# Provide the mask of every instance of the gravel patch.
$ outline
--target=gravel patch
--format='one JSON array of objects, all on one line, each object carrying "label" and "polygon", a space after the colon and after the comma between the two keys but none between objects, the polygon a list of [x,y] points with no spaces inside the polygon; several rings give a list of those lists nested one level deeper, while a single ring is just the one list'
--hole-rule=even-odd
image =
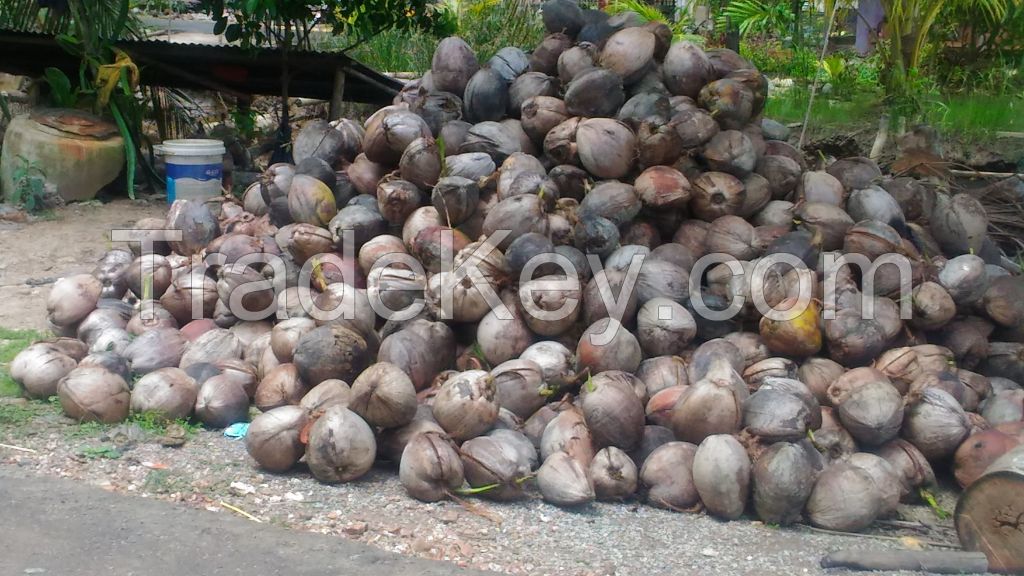
[{"label": "gravel patch", "polygon": [[[48,403],[2,400],[0,407],[0,442],[36,452],[0,448],[0,462],[5,474],[27,477],[38,475],[70,478],[136,497],[166,500],[220,514],[247,514],[262,522],[360,541],[389,551],[452,562],[459,566],[522,575],[566,574],[575,576],[700,574],[704,575],[843,574],[819,568],[820,558],[829,551],[850,548],[873,550],[913,546],[922,541],[956,544],[951,520],[938,521],[930,510],[917,506],[900,509],[906,519],[922,518],[931,528],[918,531],[879,529],[872,534],[889,539],[823,534],[800,527],[780,528],[749,520],[722,522],[705,515],[668,512],[634,502],[598,503],[573,511],[545,504],[533,490],[525,500],[505,504],[474,498],[462,502],[420,503],[407,496],[393,469],[381,464],[360,481],[339,485],[320,484],[300,467],[289,474],[266,474],[255,468],[241,440],[227,438],[217,431],[197,430],[179,449],[160,445],[159,434],[130,423],[118,426],[80,425],[60,415],[58,408]],[[954,495],[942,493],[941,503],[952,510]]]}]

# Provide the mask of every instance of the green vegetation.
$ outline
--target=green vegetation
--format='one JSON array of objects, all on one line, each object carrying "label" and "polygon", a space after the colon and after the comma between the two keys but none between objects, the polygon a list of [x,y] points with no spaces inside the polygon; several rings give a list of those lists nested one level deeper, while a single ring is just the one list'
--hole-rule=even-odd
[{"label": "green vegetation", "polygon": [[35,415],[35,411],[24,405],[1,403],[0,406],[0,426],[18,426],[26,423],[32,420]]},{"label": "green vegetation", "polygon": [[79,451],[79,455],[90,460],[95,459],[118,459],[124,454],[113,445],[99,445],[97,446],[88,446],[84,447]]},{"label": "green vegetation", "polygon": [[408,72],[422,74],[430,69],[433,52],[440,38],[449,35],[458,35],[474,48],[480,61],[484,62],[500,49],[507,46],[517,46],[529,50],[545,36],[538,9],[525,0],[450,0],[445,3],[446,17],[443,23],[429,29],[407,30],[389,29],[362,41],[347,33],[335,35],[315,34],[311,37],[312,48],[323,51],[340,51],[348,48],[347,53],[361,62],[377,69],[390,72]]},{"label": "green vegetation", "polygon": [[0,328],[0,397],[16,397],[21,395],[21,387],[11,379],[8,370],[9,363],[17,354],[32,343],[45,337],[42,333],[32,330],[13,330]]},{"label": "green vegetation", "polygon": [[[811,114],[816,126],[826,126],[839,128],[851,125],[865,126],[865,121],[874,118],[876,122],[883,106],[874,98],[864,95],[847,100],[820,98],[815,100]],[[765,115],[783,123],[802,122],[806,111],[809,94],[806,88],[796,87],[787,91],[774,94],[767,101]],[[873,127],[876,123],[872,122],[866,125]]]},{"label": "green vegetation", "polygon": [[767,34],[776,31],[789,29],[794,25],[795,15],[789,4],[780,2],[753,0],[736,0],[728,3],[722,11],[724,18],[721,22],[730,21],[737,23],[739,33],[744,36],[751,34]]},{"label": "green vegetation", "polygon": [[23,156],[18,155],[19,163],[13,171],[14,191],[10,198],[12,202],[22,206],[29,212],[37,212],[45,207],[45,173],[35,162],[31,162]]},{"label": "green vegetation", "polygon": [[[1024,97],[1009,95],[972,94],[966,95],[933,93],[923,100],[922,110],[918,118],[947,134],[983,139],[991,137],[998,131],[1024,131]],[[844,99],[820,97],[814,101],[811,115],[815,129],[827,129],[846,133],[858,130],[875,131],[880,114],[885,113],[885,107],[876,92],[861,92]],[[806,110],[809,94],[806,88],[794,88],[787,91],[774,94],[767,102],[765,115],[784,123],[802,122]]]},{"label": "green vegetation", "polygon": [[[110,425],[98,422],[81,422],[67,428],[64,433],[64,436],[69,439],[89,438],[93,438],[98,436],[110,428]],[[59,404],[56,409],[60,411]]]},{"label": "green vegetation", "polygon": [[145,108],[138,92],[139,69],[127,55],[114,47],[114,42],[120,39],[140,36],[141,27],[128,0],[64,0],[61,11],[50,7],[50,3],[43,3],[36,0],[5,0],[0,6],[0,27],[24,30],[32,30],[54,34],[61,47],[80,60],[76,89],[64,73],[52,68],[47,70],[46,76],[55,104],[90,107],[94,113],[109,116],[118,127],[125,146],[127,194],[134,199],[135,171],[140,158],[147,170],[147,176],[155,175],[141,151],[142,139],[142,125]]},{"label": "green vegetation", "polygon": [[919,96],[915,93],[914,78],[920,74],[925,56],[933,49],[936,38],[931,34],[933,27],[942,16],[957,7],[979,19],[994,22],[1002,21],[1011,5],[1018,4],[1020,0],[881,0],[887,22],[889,43],[880,52],[883,57],[883,68],[886,72],[885,83],[888,98],[896,100],[914,100]]},{"label": "green vegetation", "polygon": [[200,424],[196,424],[184,419],[177,419],[169,422],[164,416],[154,412],[143,412],[130,415],[129,422],[136,424],[143,430],[150,434],[160,436],[166,434],[168,427],[176,425],[182,429],[189,437],[203,428]]}]

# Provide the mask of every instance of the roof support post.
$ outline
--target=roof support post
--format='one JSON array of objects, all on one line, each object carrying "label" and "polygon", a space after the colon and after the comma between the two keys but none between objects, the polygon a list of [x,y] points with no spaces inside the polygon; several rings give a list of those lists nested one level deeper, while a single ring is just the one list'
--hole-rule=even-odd
[{"label": "roof support post", "polygon": [[341,117],[342,111],[342,105],[344,101],[344,97],[346,74],[343,66],[339,66],[335,69],[332,93],[329,109],[328,120],[331,121],[337,120]]}]

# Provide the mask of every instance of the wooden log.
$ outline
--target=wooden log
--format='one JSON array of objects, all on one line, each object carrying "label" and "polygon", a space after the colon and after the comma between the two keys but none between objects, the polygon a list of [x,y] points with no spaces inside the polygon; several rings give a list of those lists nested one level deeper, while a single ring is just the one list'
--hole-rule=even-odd
[{"label": "wooden log", "polygon": [[1015,573],[1024,572],[1024,445],[1020,445],[993,462],[981,477],[968,487],[958,501],[954,517],[958,536],[964,549],[983,552],[988,558],[990,569],[997,572]]},{"label": "wooden log", "polygon": [[855,570],[876,571],[902,570],[921,571],[939,574],[959,574],[982,573],[988,571],[988,562],[984,553],[956,551],[878,550],[873,551],[859,550],[844,550],[831,553],[822,559],[821,564],[822,568],[846,568]]}]

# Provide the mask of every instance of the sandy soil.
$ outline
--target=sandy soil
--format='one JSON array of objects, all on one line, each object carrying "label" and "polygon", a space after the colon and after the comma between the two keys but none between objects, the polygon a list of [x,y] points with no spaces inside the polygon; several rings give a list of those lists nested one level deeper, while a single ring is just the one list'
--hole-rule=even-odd
[{"label": "sandy soil", "polygon": [[147,217],[164,217],[167,206],[161,201],[119,199],[108,204],[95,202],[71,205],[54,211],[52,215],[26,223],[0,220],[0,327],[46,330],[46,298],[49,288],[56,279],[69,274],[92,271],[96,261],[113,245],[109,240],[111,229],[131,227],[137,220]]}]

